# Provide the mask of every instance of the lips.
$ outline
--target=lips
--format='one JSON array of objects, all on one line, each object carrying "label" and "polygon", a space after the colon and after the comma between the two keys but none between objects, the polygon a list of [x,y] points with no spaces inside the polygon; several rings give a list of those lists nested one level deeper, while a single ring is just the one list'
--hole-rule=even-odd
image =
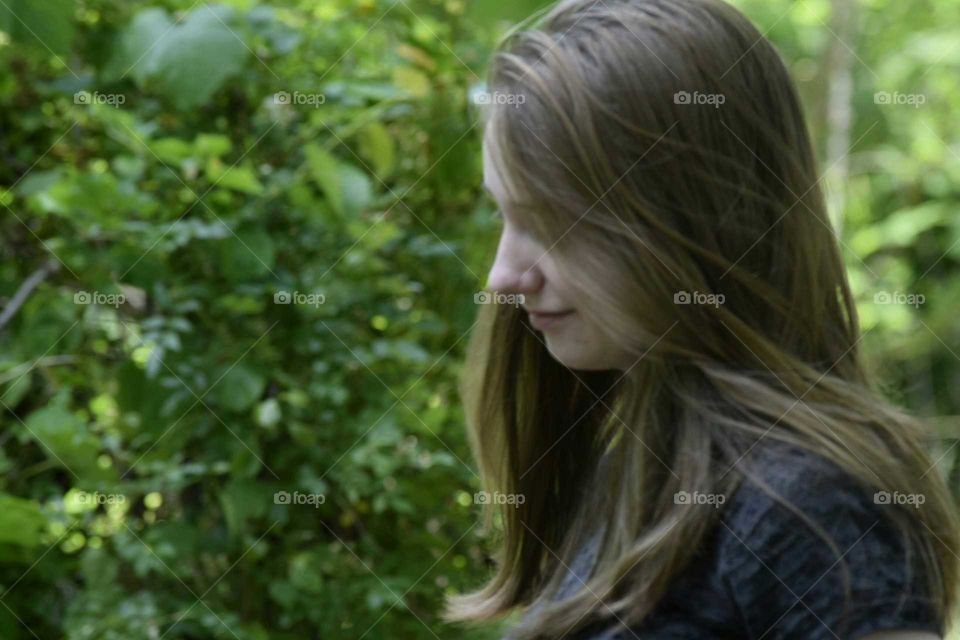
[{"label": "lips", "polygon": [[564,315],[568,313],[572,312],[572,310],[557,311],[537,310],[528,310],[528,314],[532,315],[545,316],[543,317]]},{"label": "lips", "polygon": [[548,313],[534,312],[531,311],[529,314],[531,325],[540,330],[544,330],[553,326],[561,322],[565,319],[573,314],[573,309],[568,311]]}]

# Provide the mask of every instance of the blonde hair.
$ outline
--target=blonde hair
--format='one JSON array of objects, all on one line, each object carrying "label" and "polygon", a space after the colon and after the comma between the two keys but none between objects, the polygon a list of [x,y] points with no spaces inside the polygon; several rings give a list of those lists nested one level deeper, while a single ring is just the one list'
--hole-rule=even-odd
[{"label": "blonde hair", "polygon": [[[585,303],[578,308],[638,359],[630,370],[573,372],[552,358],[520,309],[505,305],[481,305],[461,385],[472,447],[486,490],[525,496],[522,504],[485,505],[485,524],[499,523],[495,575],[478,591],[448,599],[447,621],[488,621],[535,603],[539,613],[516,638],[556,637],[613,614],[629,625],[644,619],[717,522],[716,510],[674,503],[677,491],[731,494],[749,474],[742,460],[761,438],[801,447],[834,462],[867,490],[894,490],[925,495],[920,509],[887,509],[911,552],[922,558],[937,611],[948,624],[956,601],[958,521],[953,498],[929,458],[926,425],[883,400],[862,359],[857,313],[819,183],[811,144],[795,87],[777,52],[736,9],[718,0],[571,0],[558,3],[536,26],[510,32],[492,61],[487,87],[524,99],[491,102],[488,126],[508,188],[530,206],[525,218]],[[592,533],[596,521],[609,525],[588,585],[561,603],[552,602],[567,566]],[[674,304],[682,291],[722,297],[723,304]]]}]

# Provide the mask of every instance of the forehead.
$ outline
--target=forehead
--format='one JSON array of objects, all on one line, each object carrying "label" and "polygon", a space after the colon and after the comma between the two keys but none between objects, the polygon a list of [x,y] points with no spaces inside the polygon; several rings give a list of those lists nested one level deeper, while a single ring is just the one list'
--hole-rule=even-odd
[{"label": "forehead", "polygon": [[515,211],[535,208],[534,201],[528,192],[518,186],[516,182],[507,180],[495,135],[494,135],[489,127],[485,132],[482,146],[484,177],[483,186],[498,202],[501,207],[508,207],[511,211]]}]

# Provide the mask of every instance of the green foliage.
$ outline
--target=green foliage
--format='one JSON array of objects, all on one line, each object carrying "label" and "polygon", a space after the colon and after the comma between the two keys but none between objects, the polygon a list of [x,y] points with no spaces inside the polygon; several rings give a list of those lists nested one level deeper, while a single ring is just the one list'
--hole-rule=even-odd
[{"label": "green foliage", "polygon": [[[41,278],[0,334],[0,468],[0,572],[5,592],[0,625],[2,638],[349,638],[446,637],[455,632],[437,618],[444,596],[482,581],[485,534],[475,527],[477,511],[461,497],[477,489],[456,394],[457,367],[473,317],[470,306],[495,231],[475,215],[480,153],[466,88],[478,80],[459,59],[480,68],[493,32],[468,30],[462,4],[391,6],[389,2],[207,3],[86,0],[77,4],[9,2],[1,17],[0,126],[4,129],[0,232],[3,305],[33,273]],[[479,233],[488,239],[466,253],[464,240]]]},{"label": "green foliage", "polygon": [[[508,3],[419,0],[355,0],[260,2],[6,0],[0,8],[0,248],[0,303],[6,306],[31,275],[40,278],[0,334],[0,588],[0,637],[91,639],[185,638],[282,639],[498,637],[495,629],[468,632],[439,622],[442,596],[478,585],[485,575],[486,539],[470,497],[477,488],[456,391],[458,368],[496,233],[478,197],[481,171],[477,116],[467,97],[479,82],[498,29],[548,4],[540,0]],[[927,14],[887,0],[872,0],[862,18],[872,35],[858,45],[866,68],[857,69],[855,139],[866,132],[849,185],[843,241],[869,335],[864,339],[907,404],[923,413],[957,413],[956,364],[953,307],[960,230],[953,215],[960,160],[948,144],[954,132],[950,103],[958,94],[955,59],[936,59],[955,40],[944,5]],[[829,2],[797,4],[782,21],[784,3],[742,2],[797,68],[808,102],[818,105],[818,85],[803,74],[826,44]],[[929,98],[922,110],[883,108],[872,99],[876,91],[907,91],[913,77]],[[878,289],[926,293],[922,308],[873,304]],[[824,120],[815,109],[811,121],[822,145]]]}]

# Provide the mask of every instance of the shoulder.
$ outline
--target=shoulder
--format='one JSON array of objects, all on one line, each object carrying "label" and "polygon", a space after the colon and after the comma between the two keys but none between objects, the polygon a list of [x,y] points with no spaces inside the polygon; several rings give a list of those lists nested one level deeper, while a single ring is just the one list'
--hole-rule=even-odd
[{"label": "shoulder", "polygon": [[814,453],[779,444],[766,446],[752,457],[748,467],[780,500],[746,477],[725,508],[718,525],[718,560],[722,578],[751,637],[777,638],[857,638],[875,631],[898,629],[926,630],[942,635],[943,630],[927,593],[921,565],[889,517],[889,506],[837,466]]},{"label": "shoulder", "polygon": [[[755,536],[763,534],[770,526],[783,522],[791,512],[782,502],[790,503],[811,517],[842,514],[881,515],[873,503],[873,496],[841,469],[821,456],[800,448],[779,443],[764,443],[743,460],[739,467],[749,472],[725,509],[722,521],[732,529],[732,533]],[[754,478],[765,485],[761,486]]]}]

